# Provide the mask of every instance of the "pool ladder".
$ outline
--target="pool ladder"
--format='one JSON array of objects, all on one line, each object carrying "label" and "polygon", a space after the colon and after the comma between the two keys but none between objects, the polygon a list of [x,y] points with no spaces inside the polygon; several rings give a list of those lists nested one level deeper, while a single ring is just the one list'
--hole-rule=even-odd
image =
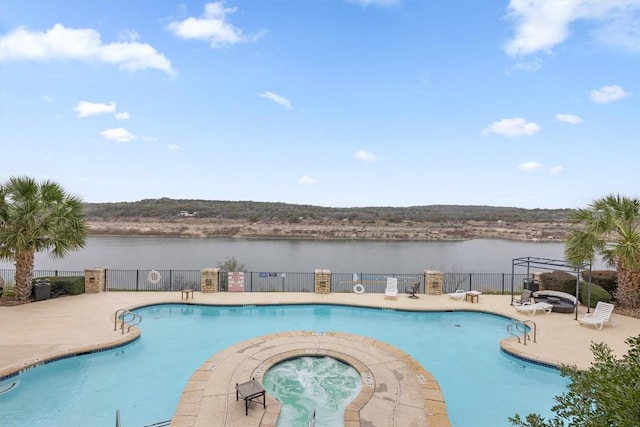
[{"label": "pool ladder", "polygon": [[[114,319],[114,331],[120,329],[122,334],[126,333],[125,332],[125,325],[127,326],[126,331],[128,333],[132,327],[141,323],[142,319],[141,315],[138,314],[125,309],[119,309],[115,312]],[[118,322],[120,319],[120,324],[118,327]]]},{"label": "pool ladder", "polygon": [[521,342],[520,337],[521,333],[523,337],[522,343],[526,346],[527,339],[531,340],[529,333],[533,330],[533,342],[536,342],[536,324],[531,320],[521,321],[512,323],[507,326],[507,330],[511,335],[516,337],[519,343]]}]

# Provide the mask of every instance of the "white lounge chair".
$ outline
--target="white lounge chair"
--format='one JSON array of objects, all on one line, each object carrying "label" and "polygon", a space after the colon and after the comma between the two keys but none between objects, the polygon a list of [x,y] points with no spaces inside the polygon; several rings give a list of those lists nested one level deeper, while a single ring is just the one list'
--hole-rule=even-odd
[{"label": "white lounge chair", "polygon": [[616,322],[612,318],[612,313],[615,305],[599,301],[598,302],[593,313],[588,313],[578,320],[580,324],[587,324],[592,325],[598,329],[602,329],[605,323],[609,323],[611,326],[615,326]]},{"label": "white lounge chair", "polygon": [[465,299],[466,297],[466,291],[458,289],[453,293],[448,293],[449,297],[458,301],[461,301]]},{"label": "white lounge chair", "polygon": [[538,310],[543,310],[547,314],[551,314],[553,307],[553,305],[548,303],[543,302],[533,303],[533,304],[529,303],[520,305],[516,305],[515,308],[518,312],[524,312],[532,316],[536,314]]},{"label": "white lounge chair", "polygon": [[387,278],[387,284],[385,290],[385,299],[397,299],[398,292],[397,279],[398,278]]}]

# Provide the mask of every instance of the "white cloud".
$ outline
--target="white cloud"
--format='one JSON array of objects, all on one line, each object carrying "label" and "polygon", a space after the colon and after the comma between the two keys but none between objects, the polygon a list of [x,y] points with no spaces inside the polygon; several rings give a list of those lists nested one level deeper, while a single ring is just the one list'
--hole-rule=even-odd
[{"label": "white cloud", "polygon": [[517,118],[503,119],[497,122],[494,122],[482,131],[482,135],[487,136],[491,134],[500,134],[507,137],[532,136],[540,130],[540,126],[538,124],[531,122],[527,122],[525,118],[515,117]]},{"label": "white cloud", "polygon": [[126,120],[130,118],[130,114],[127,112],[122,112],[118,113],[115,113],[114,116],[117,120]]},{"label": "white cloud", "polygon": [[525,56],[542,51],[550,54],[553,47],[563,42],[569,36],[569,25],[575,21],[582,20],[590,20],[603,27],[606,31],[595,32],[596,37],[600,37],[604,42],[629,44],[629,37],[639,40],[638,33],[631,34],[628,28],[624,25],[617,24],[619,17],[631,14],[637,17],[637,13],[640,9],[640,2],[635,0],[510,0],[507,10],[507,16],[516,22],[515,35],[504,47],[507,54],[511,56]]},{"label": "white cloud", "polygon": [[108,113],[115,112],[116,108],[116,103],[112,102],[108,104],[98,103],[94,103],[86,101],[80,101],[73,109],[78,112],[78,117],[86,117]]},{"label": "white cloud", "polygon": [[583,119],[578,116],[570,114],[556,114],[555,117],[557,121],[570,124],[579,124],[583,123]]},{"label": "white cloud", "polygon": [[602,27],[598,29],[593,33],[597,41],[604,45],[615,46],[632,53],[636,53],[640,52],[640,14],[637,5],[635,12],[632,5],[627,8],[621,8],[617,11],[613,11],[609,20],[603,23]]},{"label": "white cloud", "polygon": [[158,138],[157,137],[143,136],[142,135],[141,139],[146,142],[157,142],[158,140]]},{"label": "white cloud", "polygon": [[177,151],[181,149],[180,145],[174,144],[168,144],[167,147],[168,150],[171,151]]},{"label": "white cloud", "polygon": [[127,130],[123,128],[114,128],[112,129],[107,129],[101,132],[101,134],[104,138],[112,140],[119,142],[128,142],[137,138]]},{"label": "white cloud", "polygon": [[290,101],[285,98],[278,95],[272,92],[265,92],[259,95],[259,96],[273,101],[282,106],[289,109],[291,108],[291,104]]},{"label": "white cloud", "polygon": [[182,21],[176,21],[172,22],[168,25],[168,29],[180,38],[186,39],[207,40],[212,48],[216,48],[256,40],[263,35],[259,34],[252,36],[245,36],[241,30],[226,22],[227,15],[232,14],[236,12],[236,8],[224,8],[224,2],[214,2],[206,4],[201,18],[197,18],[189,17]]},{"label": "white cloud", "polygon": [[362,161],[369,162],[374,162],[378,160],[377,156],[374,154],[370,152],[363,150],[358,150],[354,155],[355,158]]},{"label": "white cloud", "polygon": [[162,54],[158,52],[150,45],[136,42],[119,42],[108,44],[103,44],[97,31],[90,29],[77,29],[67,28],[60,24],[55,24],[52,28],[44,32],[31,31],[23,26],[0,38],[0,60],[46,60],[53,59],[95,61],[116,65],[121,69],[133,71],[150,68],[160,70],[170,74],[174,73],[170,61]]},{"label": "white cloud", "polygon": [[526,162],[519,165],[518,168],[519,169],[524,172],[531,172],[543,169],[543,167],[540,163],[532,161],[530,162]]},{"label": "white cloud", "polygon": [[513,70],[531,72],[535,72],[541,69],[542,67],[541,61],[538,59],[527,61],[520,61],[514,64],[512,67]]},{"label": "white cloud", "polygon": [[552,167],[549,171],[550,173],[556,175],[554,174],[559,174],[563,172],[564,171],[564,167],[560,165]]},{"label": "white cloud", "polygon": [[308,175],[301,176],[298,180],[299,183],[307,185],[314,185],[318,183],[318,180]]},{"label": "white cloud", "polygon": [[135,41],[139,39],[139,34],[134,30],[130,30],[126,29],[121,31],[118,35],[120,41]]},{"label": "white cloud", "polygon": [[627,97],[631,95],[618,85],[614,85],[610,86],[605,86],[599,89],[591,91],[591,98],[594,103],[604,104],[620,100]]},{"label": "white cloud", "polygon": [[52,102],[53,100],[52,98],[47,95],[45,95],[41,97],[41,101],[42,100],[46,102]]}]

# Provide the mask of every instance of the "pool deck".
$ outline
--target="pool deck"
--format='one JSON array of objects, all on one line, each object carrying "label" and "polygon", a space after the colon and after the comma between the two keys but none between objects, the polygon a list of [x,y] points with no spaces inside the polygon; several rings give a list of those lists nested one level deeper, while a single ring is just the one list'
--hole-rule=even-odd
[{"label": "pool deck", "polygon": [[[194,372],[178,406],[172,425],[181,426],[215,425],[241,427],[274,427],[278,409],[277,402],[267,396],[267,410],[252,402],[246,417],[243,403],[235,401],[235,383],[259,374],[271,364],[297,354],[329,354],[346,359],[364,375],[370,372],[375,380],[372,394],[357,398],[347,410],[346,427],[359,425],[382,426],[447,426],[446,405],[437,386],[437,378],[433,378],[408,355],[393,347],[370,338],[323,330],[320,325],[317,331],[297,331],[260,337],[231,347],[203,362],[202,367]],[[599,330],[592,327],[579,325],[572,314],[538,312],[535,316],[517,312],[510,304],[510,296],[480,295],[478,302],[456,301],[445,295],[420,295],[419,300],[400,294],[396,300],[386,300],[383,294],[337,294],[321,295],[309,293],[196,293],[187,303],[220,305],[319,303],[427,311],[466,310],[494,313],[518,320],[533,320],[537,326],[537,342],[519,343],[515,337],[506,338],[495,345],[522,357],[558,366],[565,364],[587,369],[593,359],[590,347],[591,342],[605,342],[619,356],[627,352],[626,338],[640,334],[640,320],[614,314],[617,325]],[[121,308],[132,309],[147,305],[184,302],[181,292],[110,292],[64,297],[11,307],[0,307],[0,378],[54,358],[120,344],[136,338],[141,331],[135,328],[125,334],[114,330],[114,313]],[[586,312],[586,308],[579,307],[579,318]],[[219,424],[211,424],[211,418],[221,420]],[[226,385],[220,394],[220,383]]]}]

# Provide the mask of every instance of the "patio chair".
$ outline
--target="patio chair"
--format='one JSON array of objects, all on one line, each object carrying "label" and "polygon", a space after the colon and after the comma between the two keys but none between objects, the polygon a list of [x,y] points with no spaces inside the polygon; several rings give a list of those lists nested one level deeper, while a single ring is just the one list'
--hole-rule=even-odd
[{"label": "patio chair", "polygon": [[531,299],[532,291],[527,289],[524,289],[521,294],[520,298],[518,299],[514,299],[513,302],[514,304],[521,305],[531,304]]},{"label": "patio chair", "polygon": [[592,325],[598,329],[602,329],[605,323],[609,323],[611,326],[615,326],[616,322],[612,318],[613,310],[615,305],[606,302],[598,301],[595,310],[591,313],[587,313],[581,318],[577,320],[581,324],[587,324]]},{"label": "patio chair", "polygon": [[417,282],[413,284],[412,287],[408,288],[405,289],[405,293],[409,294],[409,298],[417,299],[420,297],[416,296],[417,291],[418,292],[419,292],[420,282]]},{"label": "patio chair", "polygon": [[397,299],[398,291],[397,282],[397,278],[387,278],[387,282],[385,290],[385,299]]},{"label": "patio chair", "polygon": [[529,303],[520,305],[516,305],[515,308],[518,312],[525,312],[531,316],[535,315],[538,310],[543,310],[546,314],[550,314],[553,309],[553,305],[548,303],[542,302],[536,303]]},{"label": "patio chair", "polygon": [[466,291],[458,289],[453,293],[448,293],[449,297],[458,301],[463,301],[466,297]]}]

